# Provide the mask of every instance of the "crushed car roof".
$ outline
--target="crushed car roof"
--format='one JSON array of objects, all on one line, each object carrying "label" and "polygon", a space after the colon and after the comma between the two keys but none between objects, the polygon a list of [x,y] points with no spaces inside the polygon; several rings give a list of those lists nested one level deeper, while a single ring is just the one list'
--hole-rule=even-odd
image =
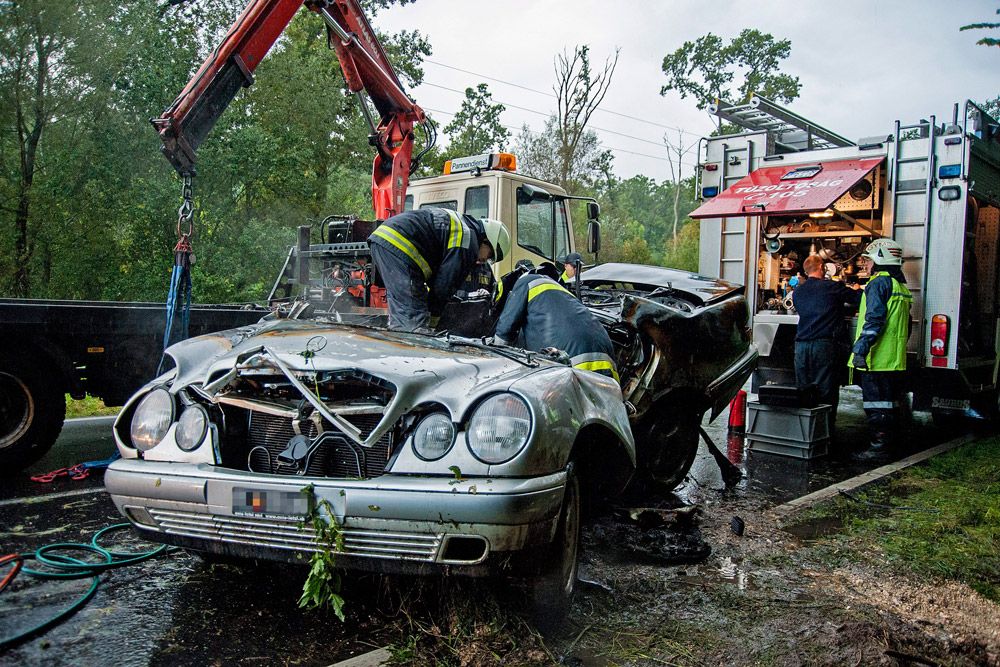
[{"label": "crushed car roof", "polygon": [[725,298],[734,293],[744,291],[742,286],[719,279],[679,270],[657,266],[619,263],[605,263],[581,273],[581,281],[589,287],[609,285],[627,289],[648,289],[663,288],[682,293],[692,301],[700,305],[706,305]]}]

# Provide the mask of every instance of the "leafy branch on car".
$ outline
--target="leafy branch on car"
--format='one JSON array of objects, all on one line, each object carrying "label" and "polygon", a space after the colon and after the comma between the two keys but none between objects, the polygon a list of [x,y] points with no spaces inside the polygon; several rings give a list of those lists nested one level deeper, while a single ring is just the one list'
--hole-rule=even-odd
[{"label": "leafy branch on car", "polygon": [[330,608],[342,622],[346,619],[343,612],[345,601],[340,594],[342,580],[335,568],[335,553],[344,551],[342,529],[337,522],[333,508],[328,500],[316,497],[314,485],[310,484],[302,489],[301,493],[309,499],[309,511],[300,525],[301,529],[310,525],[315,532],[314,543],[319,547],[317,551],[313,552],[310,559],[310,570],[303,585],[303,591],[298,603],[299,607],[311,609]]}]

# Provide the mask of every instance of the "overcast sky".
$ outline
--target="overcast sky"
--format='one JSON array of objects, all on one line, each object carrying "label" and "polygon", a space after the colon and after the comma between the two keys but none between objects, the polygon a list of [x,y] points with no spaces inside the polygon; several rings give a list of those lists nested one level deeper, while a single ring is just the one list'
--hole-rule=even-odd
[{"label": "overcast sky", "polygon": [[[1000,36],[997,31],[959,31],[960,26],[975,22],[997,21],[998,0],[809,0],[764,2],[705,0],[640,1],[636,0],[516,0],[494,1],[418,0],[412,4],[381,11],[372,22],[384,31],[418,30],[430,39],[434,51],[425,67],[425,84],[408,92],[444,126],[461,104],[464,88],[486,81],[495,101],[507,104],[504,125],[540,130],[545,116],[555,111],[553,60],[556,54],[580,44],[590,45],[592,67],[597,68],[619,47],[620,57],[609,93],[591,122],[605,147],[614,149],[616,172],[624,178],[640,172],[661,181],[670,176],[661,141],[669,126],[687,130],[686,142],[712,131],[711,117],[696,108],[694,99],[658,93],[665,80],[661,67],[663,57],[684,43],[710,32],[729,40],[745,28],[754,28],[791,41],[792,52],[781,68],[802,81],[801,97],[789,106],[793,111],[850,139],[890,132],[896,118],[908,124],[934,113],[940,122],[951,118],[953,103],[970,98],[981,101],[1000,95],[1000,48],[975,45],[983,35]],[[616,112],[651,122],[627,118],[607,112]],[[513,109],[512,104],[541,113]],[[497,80],[540,91],[532,92]]]}]

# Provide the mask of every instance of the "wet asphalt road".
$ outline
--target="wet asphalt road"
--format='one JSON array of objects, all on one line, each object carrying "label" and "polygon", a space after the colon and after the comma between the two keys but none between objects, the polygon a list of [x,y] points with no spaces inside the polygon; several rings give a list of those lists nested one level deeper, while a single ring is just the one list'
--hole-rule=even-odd
[{"label": "wet asphalt road", "polygon": [[[398,615],[398,600],[412,583],[408,579],[349,575],[343,592],[351,607],[346,625],[329,615],[299,610],[296,604],[305,573],[302,569],[262,564],[255,566],[211,565],[179,550],[166,556],[106,573],[94,598],[77,614],[42,636],[0,654],[0,665],[61,665],[286,664],[326,665],[401,638],[391,624]],[[101,472],[79,482],[63,478],[45,486],[28,481],[28,476],[82,461],[107,458],[113,450],[110,417],[69,421],[52,452],[20,477],[4,480],[0,489],[0,552],[27,552],[52,542],[87,542],[98,529],[123,521],[103,489]],[[748,451],[742,440],[726,440],[726,413],[706,428],[713,440],[746,474],[736,489],[737,496],[763,496],[777,504],[875,467],[856,464],[843,456],[803,461]],[[44,583],[22,575],[0,598],[0,637],[6,637],[36,624],[72,602],[89,586],[89,580]],[[693,502],[719,492],[723,487],[719,469],[703,444],[690,478],[680,494]],[[840,449],[845,450],[865,443],[859,390],[846,389],[843,394],[838,430]],[[924,415],[916,416],[910,442],[917,448],[927,448],[959,434],[935,428]],[[135,539],[126,531],[114,537],[114,546],[123,550],[140,550],[150,546]]]}]

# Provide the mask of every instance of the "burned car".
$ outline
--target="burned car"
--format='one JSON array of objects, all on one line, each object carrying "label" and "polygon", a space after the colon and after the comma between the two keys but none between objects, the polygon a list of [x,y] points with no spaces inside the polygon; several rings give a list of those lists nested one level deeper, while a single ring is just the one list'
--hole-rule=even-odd
[{"label": "burned car", "polygon": [[646,477],[669,487],[681,481],[695,456],[700,418],[707,410],[717,414],[747,378],[757,357],[747,331],[748,311],[740,287],[674,270],[608,263],[582,274],[581,296],[608,331],[616,347],[621,382],[570,366],[561,358],[492,344],[482,337],[397,332],[373,325],[372,309],[358,308],[359,320],[333,308],[296,309],[260,324],[184,341],[167,350],[176,367],[139,391],[121,411],[113,430],[122,459],[110,466],[104,481],[119,510],[149,539],[209,554],[296,561],[315,549],[312,528],[301,524],[312,503],[327,501],[344,539],[337,566],[404,572],[450,571],[477,574],[527,562],[540,596],[566,597],[573,589],[582,497],[613,497],[632,479]]}]

